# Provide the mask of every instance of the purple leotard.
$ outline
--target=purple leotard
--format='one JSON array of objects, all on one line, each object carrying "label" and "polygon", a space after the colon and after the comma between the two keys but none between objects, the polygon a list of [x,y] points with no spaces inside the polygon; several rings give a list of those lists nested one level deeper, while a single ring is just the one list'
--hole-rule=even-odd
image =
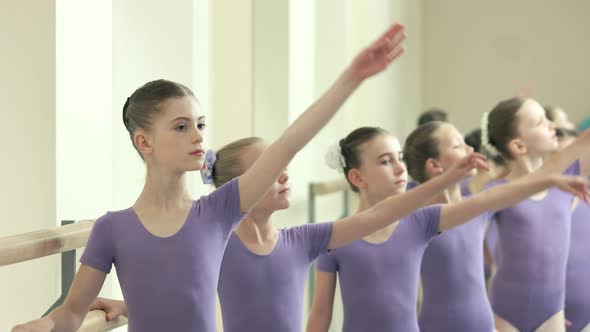
[{"label": "purple leotard", "polygon": [[226,243],[234,227],[243,217],[240,208],[238,181],[235,179],[222,186],[209,195],[204,196],[195,202],[184,224],[176,234],[168,237],[158,237],[149,232],[143,225],[132,208],[107,214],[99,219],[94,226],[81,259],[81,263],[107,273],[115,266],[128,310],[129,325],[127,329],[131,332],[155,332],[168,331],[189,332],[193,331],[216,332],[215,312],[216,292],[220,268]]},{"label": "purple leotard", "polygon": [[590,204],[580,201],[572,217],[572,227],[570,248],[567,266],[566,289],[565,317],[572,322],[572,326],[568,327],[568,332],[577,332],[581,330],[590,323],[590,267],[589,263],[590,253]]},{"label": "purple leotard", "polygon": [[431,238],[438,234],[438,229],[441,207],[437,205],[424,208],[401,220],[389,239],[382,243],[376,244],[361,240],[334,250],[329,254],[321,255],[317,263],[317,270],[327,272],[338,272],[344,311],[343,332],[373,331],[404,332],[418,332],[417,315],[416,311],[418,282],[420,265],[424,251]]},{"label": "purple leotard", "polygon": [[450,331],[473,331],[492,332],[494,327],[493,315],[486,291],[484,271],[483,248],[484,235],[487,223],[491,217],[492,213],[484,213],[464,224],[445,232],[431,240],[426,249],[422,263],[421,274],[423,293],[423,299],[419,322],[421,332]]},{"label": "purple leotard", "polygon": [[[573,195],[551,187],[544,198],[540,200],[528,199],[509,208],[496,212],[495,217],[498,228],[498,243],[500,247],[496,274],[492,282],[491,293],[492,308],[496,314],[523,332],[533,331],[558,312],[564,309],[566,264],[569,250]],[[580,175],[580,162],[574,162],[564,174]],[[506,180],[498,180],[489,184],[489,186],[499,185]]]},{"label": "purple leotard", "polygon": [[302,314],[304,291],[310,265],[320,254],[326,252],[332,231],[332,223],[319,223],[280,230],[278,242],[272,252],[266,255],[255,254],[246,247],[235,233],[231,235],[222,262],[218,288],[223,320],[223,331],[228,332],[249,332],[268,331],[301,332]]}]

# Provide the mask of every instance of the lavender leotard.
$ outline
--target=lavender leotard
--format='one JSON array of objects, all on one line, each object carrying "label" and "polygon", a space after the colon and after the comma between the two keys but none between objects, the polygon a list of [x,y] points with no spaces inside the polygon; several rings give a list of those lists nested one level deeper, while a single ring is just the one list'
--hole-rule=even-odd
[{"label": "lavender leotard", "polygon": [[590,267],[589,263],[590,255],[590,204],[580,201],[572,217],[572,224],[571,241],[567,267],[566,288],[565,317],[572,322],[572,326],[568,328],[567,332],[577,332],[581,330],[590,323]]},{"label": "lavender leotard", "polygon": [[278,241],[272,252],[266,255],[255,254],[246,247],[235,233],[231,235],[222,261],[218,289],[222,312],[224,332],[253,332],[266,331],[299,332],[303,330],[301,326],[304,291],[310,265],[320,254],[325,252],[331,237],[333,223],[319,223],[280,230]]},{"label": "lavender leotard", "polygon": [[422,307],[419,318],[420,332],[455,331],[474,331],[489,332],[493,331],[494,326],[492,310],[488,300],[485,283],[483,252],[484,235],[487,223],[491,217],[492,213],[484,213],[464,224],[447,231],[431,240],[424,254],[421,270],[423,297]]},{"label": "lavender leotard", "polygon": [[419,210],[400,221],[390,238],[382,243],[374,244],[361,240],[334,250],[329,254],[321,255],[317,263],[317,269],[326,272],[338,272],[344,311],[343,332],[373,331],[404,332],[419,332],[416,315],[417,291],[420,265],[424,251],[431,238],[437,234],[440,215],[440,206],[431,206]]},{"label": "lavender leotard", "polygon": [[176,234],[168,237],[158,237],[149,232],[143,225],[132,208],[109,213],[99,219],[94,226],[81,259],[81,263],[107,273],[115,266],[128,309],[129,325],[127,329],[131,332],[192,331],[216,332],[215,310],[216,292],[220,268],[225,247],[232,230],[243,217],[240,208],[238,181],[234,179],[208,195],[194,201],[193,206],[184,224]]},{"label": "lavender leotard", "polygon": [[[544,198],[540,200],[528,199],[509,208],[496,212],[495,217],[498,228],[500,250],[496,274],[492,283],[491,292],[492,308],[496,314],[513,325],[521,332],[533,331],[558,312],[564,309],[566,265],[570,241],[572,195],[551,187]],[[580,171],[579,162],[574,162],[564,174],[579,175]],[[489,184],[489,186],[499,185],[506,180],[498,180]]]}]

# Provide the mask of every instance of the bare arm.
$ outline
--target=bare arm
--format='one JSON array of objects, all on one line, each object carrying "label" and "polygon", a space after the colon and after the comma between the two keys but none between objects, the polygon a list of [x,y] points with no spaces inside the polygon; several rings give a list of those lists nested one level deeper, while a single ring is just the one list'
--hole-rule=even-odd
[{"label": "bare arm", "polygon": [[467,175],[471,169],[478,167],[485,168],[487,167],[483,160],[486,158],[479,154],[472,154],[458,163],[451,169],[439,176],[420,185],[408,192],[399,195],[391,196],[375,205],[371,208],[362,212],[345,218],[338,222],[334,223],[332,234],[328,247],[330,250],[359,239],[378,230],[415,211],[427,204],[433,199],[435,195],[450,185],[459,181]]},{"label": "bare arm", "polygon": [[542,167],[530,174],[516,180],[472,196],[458,203],[442,205],[439,230],[445,230],[457,226],[466,222],[485,211],[502,209],[513,205],[551,186],[557,186],[561,189],[575,194],[584,200],[588,200],[585,180],[579,178],[558,176],[577,159],[580,159],[582,175],[588,176],[590,157],[590,130],[587,130],[567,147],[553,155],[545,161]]},{"label": "bare arm", "polygon": [[497,186],[469,197],[459,202],[442,205],[439,227],[440,232],[462,224],[487,211],[499,210],[513,205],[533,195],[546,189],[551,186],[557,186],[562,190],[571,192],[587,200],[588,196],[587,187],[588,181],[581,177],[564,176],[557,174],[547,176],[544,172],[538,170],[528,175],[502,185]]},{"label": "bare arm", "polygon": [[331,323],[336,284],[336,278],[337,274],[333,272],[325,272],[316,270],[316,289],[310,314],[309,315],[306,332],[327,332]]},{"label": "bare arm", "polygon": [[13,327],[13,332],[30,331],[56,331],[63,332],[76,331],[81,325],[91,305],[101,289],[107,274],[86,265],[82,264],[76,275],[72,286],[63,304],[54,310],[46,317]]},{"label": "bare arm", "polygon": [[580,175],[586,177],[590,176],[590,129],[585,131],[568,146],[562,150],[554,154],[548,159],[544,163],[540,170],[546,174],[557,173],[561,173],[567,169],[574,161],[579,159],[580,161],[581,170]]},{"label": "bare arm", "polygon": [[239,179],[240,205],[242,212],[248,212],[266,192],[298,151],[302,149],[331,118],[346,100],[361,83],[365,79],[383,70],[404,51],[400,44],[404,38],[404,27],[398,23],[387,29],[386,33],[358,55],[351,64],[325,93],[288,127],[281,137],[271,144],[260,157]]}]

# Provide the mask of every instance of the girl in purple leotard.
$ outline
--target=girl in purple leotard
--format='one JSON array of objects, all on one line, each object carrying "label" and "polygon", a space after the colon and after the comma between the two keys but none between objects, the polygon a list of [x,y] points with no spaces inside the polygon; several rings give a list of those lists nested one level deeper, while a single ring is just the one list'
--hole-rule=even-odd
[{"label": "girl in purple leotard", "polygon": [[[495,217],[498,228],[498,245],[500,246],[497,272],[492,283],[490,294],[495,317],[496,328],[500,331],[518,331],[522,332],[539,331],[565,331],[564,316],[566,264],[570,241],[571,212],[572,196],[559,191],[550,189],[535,195],[519,204],[496,213]],[[545,157],[559,149],[554,125],[546,118],[544,109],[533,99],[512,98],[501,102],[489,113],[483,135],[484,145],[493,152],[500,154],[508,161],[509,172],[505,179],[492,183],[491,186],[511,182],[541,167]],[[586,143],[580,147],[574,157],[579,159],[568,168],[567,174],[587,176],[590,170],[590,150],[588,140],[589,133],[585,132],[579,139]]]},{"label": "girl in purple leotard", "polygon": [[[587,263],[588,257],[590,257],[590,246],[588,240],[590,237],[590,204],[575,199],[573,206],[574,211],[572,216],[571,235],[571,240],[567,266],[566,283],[565,317],[571,323],[567,328],[567,332],[586,332],[590,331],[590,287],[587,286],[590,279],[590,269]],[[572,143],[577,135],[575,131],[561,128],[557,128],[557,132],[560,139],[560,148],[564,148]]]},{"label": "girl in purple leotard", "polygon": [[590,246],[588,240],[590,237],[590,204],[578,200],[575,202],[574,211],[572,218],[572,224],[571,241],[567,267],[566,286],[565,316],[571,323],[567,330],[569,332],[586,332],[590,331],[590,287],[587,286],[590,279],[590,269],[588,265],[588,259],[590,256]]}]

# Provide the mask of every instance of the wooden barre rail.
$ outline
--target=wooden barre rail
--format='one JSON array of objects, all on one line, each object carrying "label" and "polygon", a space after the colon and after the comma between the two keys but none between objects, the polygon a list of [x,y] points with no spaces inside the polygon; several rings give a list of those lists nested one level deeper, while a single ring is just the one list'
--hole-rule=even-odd
[{"label": "wooden barre rail", "polygon": [[85,246],[91,230],[95,221],[87,220],[68,225],[57,227],[26,233],[0,238],[0,266],[8,265],[68,251]]},{"label": "wooden barre rail", "polygon": [[113,329],[128,324],[127,318],[121,316],[114,320],[107,322],[105,318],[105,312],[101,310],[95,310],[90,312],[89,312],[80,328],[79,328],[78,332],[98,332],[109,331]]},{"label": "wooden barre rail", "polygon": [[[85,220],[73,224],[5,237],[0,238],[0,266],[8,265],[51,255],[60,253],[64,253],[85,246],[91,231],[94,224],[94,220]],[[95,310],[88,313],[78,331],[83,332],[98,332],[109,331],[113,329],[127,324],[128,320],[124,317],[120,317],[107,323],[105,316],[105,312],[100,310]],[[62,288],[66,287],[62,279]],[[65,264],[62,257],[62,265]]]},{"label": "wooden barre rail", "polygon": [[310,188],[312,193],[318,196],[347,190],[349,188],[348,183],[344,180],[330,180],[332,181],[316,182],[310,184]]}]

